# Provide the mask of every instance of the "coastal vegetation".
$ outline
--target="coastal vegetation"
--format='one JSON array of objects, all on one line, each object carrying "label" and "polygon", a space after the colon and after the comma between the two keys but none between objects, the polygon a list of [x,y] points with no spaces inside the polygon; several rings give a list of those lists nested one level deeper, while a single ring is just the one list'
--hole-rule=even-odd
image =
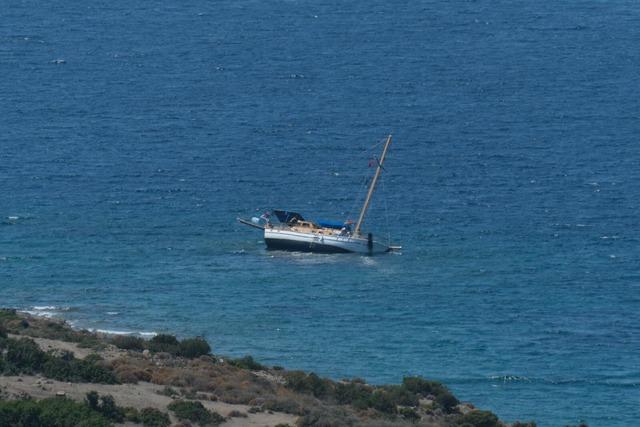
[{"label": "coastal vegetation", "polygon": [[176,400],[169,405],[168,408],[175,413],[176,417],[181,420],[187,420],[198,424],[202,426],[217,425],[225,421],[225,418],[216,412],[207,410],[200,402],[194,401]]},{"label": "coastal vegetation", "polygon": [[0,425],[5,426],[39,427],[48,426],[106,427],[112,426],[112,422],[97,411],[93,410],[83,403],[75,402],[69,399],[62,399],[54,397],[37,401],[30,399],[25,399],[5,401],[0,401]]},{"label": "coastal vegetation", "polygon": [[[460,402],[444,384],[416,376],[408,376],[396,385],[371,385],[360,379],[338,381],[320,377],[316,374],[266,366],[250,357],[232,358],[212,354],[210,345],[202,338],[179,339],[173,335],[161,334],[147,340],[133,336],[107,336],[84,331],[75,331],[62,322],[27,316],[12,310],[0,310],[0,376],[40,376],[48,379],[76,383],[105,384],[126,386],[147,384],[158,387],[155,392],[162,400],[153,407],[136,406],[125,400],[126,406],[120,407],[111,395],[90,391],[80,403],[67,398],[27,399],[15,393],[2,403],[0,424],[31,414],[41,422],[53,410],[65,417],[85,416],[99,426],[125,422],[164,427],[170,424],[171,420],[201,425],[217,425],[226,422],[214,402],[222,402],[226,405],[244,405],[223,413],[229,418],[269,416],[276,413],[287,414],[297,427],[368,426],[502,427],[506,425],[490,412],[476,409],[473,405]],[[74,343],[76,349],[91,347],[81,358],[62,346],[45,351],[40,346],[52,340]],[[534,427],[535,423],[519,423],[518,427]],[[70,425],[41,423],[36,425]]]},{"label": "coastal vegetation", "polygon": [[0,340],[0,373],[4,375],[31,374],[41,374],[45,377],[62,381],[79,382],[87,382],[113,384],[117,382],[114,373],[103,364],[103,360],[98,354],[93,354],[83,359],[76,359],[73,353],[65,351],[57,352],[44,352],[32,339],[26,338],[15,339],[3,336]]},{"label": "coastal vegetation", "polygon": [[148,350],[155,353],[165,352],[173,356],[179,356],[189,358],[195,358],[204,355],[210,354],[211,349],[207,341],[201,338],[188,338],[180,341],[175,336],[166,334],[159,334],[147,341],[137,336],[127,335],[116,335],[109,340],[110,343],[121,349],[127,350],[140,351]]},{"label": "coastal vegetation", "polygon": [[115,423],[131,422],[146,427],[169,427],[170,419],[167,414],[152,408],[145,408],[140,411],[131,407],[123,408],[116,405],[112,396],[108,395],[101,396],[96,391],[87,393],[85,400],[80,403],[64,397],[56,397],[39,400],[28,398],[13,400],[0,400],[0,426],[41,427],[59,427],[63,426],[86,427],[111,427]]}]

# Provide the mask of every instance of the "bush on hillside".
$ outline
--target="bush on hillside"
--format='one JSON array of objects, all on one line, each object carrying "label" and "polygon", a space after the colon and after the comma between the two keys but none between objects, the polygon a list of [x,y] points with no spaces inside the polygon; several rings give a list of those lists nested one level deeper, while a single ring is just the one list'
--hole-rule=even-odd
[{"label": "bush on hillside", "polygon": [[264,370],[267,368],[253,359],[253,357],[248,355],[241,358],[235,359],[228,359],[227,362],[231,365],[243,369],[251,370],[253,371]]},{"label": "bush on hillside", "polygon": [[5,358],[8,363],[13,365],[22,373],[33,373],[41,371],[44,364],[47,359],[46,355],[33,340],[26,338],[20,339],[8,339],[7,341]]},{"label": "bush on hillside", "polygon": [[51,398],[37,401],[31,400],[0,401],[0,426],[7,426],[38,427],[51,426],[101,427],[111,427],[111,422],[99,413],[90,409],[87,405],[64,398]]},{"label": "bush on hillside", "polygon": [[406,406],[410,406],[414,407],[419,405],[419,401],[418,395],[410,391],[405,387],[401,385],[392,385],[390,386],[385,386],[384,389],[388,394],[390,399],[397,405]]},{"label": "bush on hillside", "polygon": [[398,410],[398,415],[399,415],[404,419],[413,422],[415,422],[421,419],[420,415],[412,408],[404,407]]},{"label": "bush on hillside", "polygon": [[143,351],[145,348],[145,343],[144,339],[135,336],[127,335],[116,335],[110,339],[111,344],[112,344],[119,348],[124,350]]},{"label": "bush on hillside", "polygon": [[281,412],[296,415],[304,415],[305,411],[302,405],[294,399],[283,397],[278,397],[269,399],[264,402],[261,409],[269,411]]},{"label": "bush on hillside", "polygon": [[419,394],[425,397],[429,395],[436,395],[440,393],[445,387],[441,383],[434,381],[427,380],[421,377],[404,377],[402,384],[406,389],[414,393]]},{"label": "bush on hillside", "polygon": [[101,364],[102,358],[97,355],[90,355],[83,359],[66,359],[47,354],[47,359],[41,371],[44,376],[61,381],[84,382],[110,384],[115,384],[118,382],[112,371]]},{"label": "bush on hillside", "polygon": [[0,323],[4,324],[4,322],[10,321],[19,320],[19,317],[15,309],[0,309]]},{"label": "bush on hillside", "polygon": [[210,354],[211,348],[207,342],[207,341],[201,338],[191,338],[180,341],[178,348],[178,355],[183,357],[190,358],[194,358]]},{"label": "bush on hillside", "polygon": [[101,358],[96,355],[90,355],[82,360],[75,359],[72,352],[48,353],[43,352],[34,341],[28,338],[16,339],[6,338],[0,344],[0,349],[6,349],[0,353],[0,372],[7,374],[30,374],[41,373],[46,377],[62,381],[87,382],[113,384],[117,382],[112,372],[100,364]]},{"label": "bush on hillside", "polygon": [[364,407],[368,406],[366,403],[372,394],[371,388],[361,383],[352,381],[347,383],[337,383],[335,386],[334,395],[338,404],[352,404],[355,402],[361,402],[361,403],[355,406],[362,407],[362,401],[365,402]]},{"label": "bush on hillside", "polygon": [[383,413],[392,414],[396,413],[396,405],[388,393],[382,390],[375,390],[372,394],[369,399],[369,406]]},{"label": "bush on hillside", "polygon": [[179,341],[175,336],[166,334],[158,334],[151,339],[148,343],[148,349],[153,352],[165,352],[173,355],[177,355],[179,346]]},{"label": "bush on hillside", "polygon": [[457,398],[442,384],[438,382],[426,380],[420,377],[405,377],[403,380],[402,386],[411,392],[426,397],[430,395],[435,397],[436,404],[442,408],[446,413],[451,413],[455,407],[459,402]]},{"label": "bush on hillside", "polygon": [[209,425],[218,425],[225,421],[224,417],[217,413],[206,409],[201,402],[193,401],[182,401],[175,401],[168,405],[168,409],[174,412],[177,418],[181,420],[186,420],[197,423],[204,426]]},{"label": "bush on hillside", "polygon": [[460,418],[459,424],[464,425],[470,425],[474,427],[500,427],[501,425],[496,415],[488,411],[475,410],[470,412],[469,412]]},{"label": "bush on hillside", "polygon": [[297,392],[311,394],[319,398],[326,396],[329,390],[329,382],[320,378],[314,373],[307,374],[302,371],[290,371],[285,376],[285,385],[292,390]]},{"label": "bush on hillside", "polygon": [[458,399],[451,393],[447,389],[436,396],[436,400],[435,401],[446,413],[450,413],[454,412],[455,407],[460,403]]},{"label": "bush on hillside", "polygon": [[158,410],[154,408],[143,408],[139,413],[139,420],[143,425],[145,427],[168,427],[171,423],[169,416],[165,413]]}]

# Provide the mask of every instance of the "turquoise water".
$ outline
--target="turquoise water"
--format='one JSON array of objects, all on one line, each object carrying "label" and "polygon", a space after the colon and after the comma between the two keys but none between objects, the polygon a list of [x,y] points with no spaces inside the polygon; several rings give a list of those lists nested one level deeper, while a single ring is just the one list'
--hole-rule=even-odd
[{"label": "turquoise water", "polygon": [[[509,420],[537,420],[542,427],[588,422],[591,427],[635,425],[640,401],[640,264],[638,214],[640,195],[640,73],[640,5],[632,1],[500,2],[380,2],[236,1],[136,4],[90,0],[77,7],[60,1],[5,3],[0,11],[0,305],[66,318],[79,327],[128,332],[172,331],[181,335],[205,334],[217,352],[234,355],[252,354],[262,362],[312,370],[335,378],[359,376],[374,382],[397,382],[408,373],[443,380],[458,396]],[[251,216],[269,207],[295,209],[314,217],[342,219],[357,212],[372,146],[391,132],[395,135],[383,181],[365,227],[404,246],[401,254],[372,257],[266,252],[259,233],[235,223],[236,216]]]}]

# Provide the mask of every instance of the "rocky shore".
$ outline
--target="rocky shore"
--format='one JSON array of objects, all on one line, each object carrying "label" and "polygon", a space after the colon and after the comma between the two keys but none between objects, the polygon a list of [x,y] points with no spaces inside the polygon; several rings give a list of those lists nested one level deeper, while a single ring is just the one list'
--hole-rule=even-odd
[{"label": "rocky shore", "polygon": [[235,359],[215,354],[205,340],[197,338],[179,340],[172,335],[159,335],[147,340],[133,336],[112,336],[73,329],[63,321],[32,316],[9,309],[0,309],[0,426],[146,426],[153,427],[209,425],[238,426],[323,426],[397,426],[464,427],[535,426],[534,422],[505,424],[490,412],[477,409],[470,403],[461,403],[443,384],[418,377],[406,377],[397,385],[372,386],[359,379],[334,381],[309,373],[262,365],[250,357]]}]

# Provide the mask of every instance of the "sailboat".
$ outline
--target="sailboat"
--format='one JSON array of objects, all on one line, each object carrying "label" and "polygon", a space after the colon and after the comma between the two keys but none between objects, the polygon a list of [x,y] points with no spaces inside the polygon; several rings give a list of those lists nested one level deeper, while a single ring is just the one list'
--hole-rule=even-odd
[{"label": "sailboat", "polygon": [[313,221],[306,219],[299,213],[286,210],[274,210],[273,214],[278,219],[277,223],[272,222],[272,213],[265,213],[260,218],[254,217],[250,220],[238,218],[239,223],[264,230],[264,240],[268,249],[324,253],[352,253],[371,254],[388,252],[400,249],[400,246],[392,246],[373,239],[373,233],[363,233],[361,228],[378,182],[392,137],[390,134],[387,138],[373,178],[371,182],[362,208],[356,223],[317,220]]}]

